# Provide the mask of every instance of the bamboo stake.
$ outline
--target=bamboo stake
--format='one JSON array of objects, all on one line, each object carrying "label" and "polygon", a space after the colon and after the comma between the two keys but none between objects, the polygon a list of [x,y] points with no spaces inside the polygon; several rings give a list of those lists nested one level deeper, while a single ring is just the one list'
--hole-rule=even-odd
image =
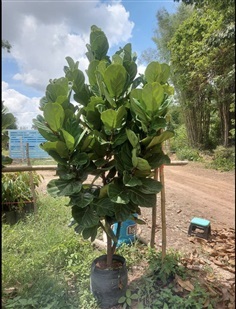
[{"label": "bamboo stake", "polygon": [[162,230],[162,263],[166,255],[166,245],[167,247],[166,238],[166,221],[165,204],[165,195],[164,178],[164,166],[163,164],[160,168],[160,181],[162,185],[161,196],[161,212]]},{"label": "bamboo stake", "polygon": [[[155,238],[156,222],[156,206],[155,204],[152,208],[152,221],[151,234],[150,247],[153,248],[154,248],[155,244]],[[155,180],[158,180],[158,168],[153,172],[155,172],[154,177]]]},{"label": "bamboo stake", "polygon": [[[32,171],[29,171],[30,185],[31,190],[33,199],[34,211],[35,215],[37,213],[36,196],[33,180],[33,176]],[[26,149],[27,165],[30,166],[31,166],[31,164],[29,154],[29,145],[30,144],[26,143]]]}]

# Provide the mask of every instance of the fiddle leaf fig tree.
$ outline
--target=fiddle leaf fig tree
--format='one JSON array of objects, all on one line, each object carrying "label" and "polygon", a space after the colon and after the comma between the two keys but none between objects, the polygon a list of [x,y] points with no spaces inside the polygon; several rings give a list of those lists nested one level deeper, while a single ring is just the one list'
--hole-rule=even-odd
[{"label": "fiddle leaf fig tree", "polygon": [[105,33],[99,28],[92,25],[86,56],[90,62],[86,71],[88,84],[83,72],[79,68],[79,63],[68,57],[66,58],[68,65],[64,67],[65,76],[51,81],[46,89],[45,95],[40,102],[40,108],[43,112],[43,116],[39,115],[34,121],[40,133],[47,141],[40,146],[58,162],[57,172],[58,179],[51,180],[48,184],[48,191],[53,197],[64,196],[69,197],[69,205],[72,209],[72,216],[78,225],[77,229],[85,239],[90,238],[92,242],[96,237],[98,229],[102,228],[107,234],[107,246],[108,266],[111,265],[112,258],[119,235],[115,235],[110,225],[116,222],[120,223],[131,217],[135,220],[140,220],[131,216],[136,213],[140,214],[140,207],[153,207],[156,203],[156,194],[161,191],[161,184],[152,178],[154,169],[165,163],[169,163],[169,157],[163,153],[162,143],[173,136],[173,132],[166,130],[167,125],[166,116],[170,97],[173,93],[173,88],[167,83],[170,69],[168,65],[152,61],[147,67],[144,75],[137,76],[136,54],[132,52],[131,44],[127,44],[111,57],[107,55],[109,45]]}]

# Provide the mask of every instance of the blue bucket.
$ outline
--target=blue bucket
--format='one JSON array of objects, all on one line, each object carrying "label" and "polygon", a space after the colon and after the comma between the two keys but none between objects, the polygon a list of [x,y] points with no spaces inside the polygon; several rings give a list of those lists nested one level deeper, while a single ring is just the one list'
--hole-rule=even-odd
[{"label": "blue bucket", "polygon": [[[123,243],[128,244],[132,244],[135,240],[136,239],[137,225],[135,221],[129,219],[121,223],[120,234],[117,244],[117,247],[120,247]],[[118,223],[114,223],[116,224],[113,224],[112,229],[115,235],[117,232]],[[138,215],[134,214],[135,217],[138,217],[136,216]]]}]

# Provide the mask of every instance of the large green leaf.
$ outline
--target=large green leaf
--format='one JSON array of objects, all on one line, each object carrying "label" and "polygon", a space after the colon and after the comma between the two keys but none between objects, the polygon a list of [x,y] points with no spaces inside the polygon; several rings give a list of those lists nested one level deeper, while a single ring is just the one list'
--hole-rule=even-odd
[{"label": "large green leaf", "polygon": [[145,194],[156,194],[160,192],[162,188],[162,184],[154,179],[150,178],[145,178],[147,179],[142,179],[142,185],[137,187],[137,189],[141,192]]},{"label": "large green leaf", "polygon": [[133,167],[134,167],[141,171],[147,171],[151,172],[151,168],[147,160],[142,158],[138,157],[136,153],[137,153],[136,149],[133,149],[132,152],[132,161]]},{"label": "large green leaf", "polygon": [[160,106],[163,101],[164,97],[164,91],[162,86],[158,82],[154,82],[149,84],[148,85],[147,83],[143,89],[142,95],[142,99],[145,105],[147,113],[148,112],[152,115],[156,113],[158,110]]},{"label": "large green leaf", "polygon": [[77,93],[81,92],[84,86],[85,79],[84,74],[81,70],[77,69],[72,72],[73,84],[73,86],[72,87],[75,92],[76,93]]},{"label": "large green leaf", "polygon": [[92,207],[88,206],[84,208],[81,208],[77,206],[72,206],[72,215],[73,217],[82,227],[87,228],[93,227],[98,225],[99,221],[99,217]]},{"label": "large green leaf", "polygon": [[99,216],[102,217],[108,216],[112,217],[114,214],[114,202],[112,202],[110,198],[106,197],[102,198],[93,203],[96,205],[96,210]]},{"label": "large green leaf", "polygon": [[110,198],[114,203],[123,204],[127,204],[129,201],[130,200],[125,189],[126,188],[122,186],[117,184],[110,184],[108,188],[108,195]]},{"label": "large green leaf", "polygon": [[44,117],[49,126],[53,131],[57,131],[62,128],[65,116],[64,110],[60,104],[56,103],[48,103],[44,108]]},{"label": "large green leaf", "polygon": [[131,61],[132,62],[126,61],[125,60],[124,64],[123,64],[128,74],[129,74],[130,79],[131,83],[137,74],[137,64],[135,62]]},{"label": "large green leaf", "polygon": [[129,170],[128,171],[133,169],[132,158],[131,153],[132,147],[127,141],[123,146],[122,144],[121,150],[119,154],[119,156],[115,156],[115,159],[116,161],[121,160],[121,163],[125,170]]},{"label": "large green leaf", "polygon": [[73,151],[74,149],[75,140],[73,136],[63,129],[61,129],[61,131],[63,134],[64,139],[67,147],[70,151]]},{"label": "large green leaf", "polygon": [[90,47],[93,54],[95,58],[96,59],[100,60],[104,58],[106,55],[109,48],[109,44],[106,36],[103,31],[99,28],[97,26],[93,25],[92,27],[91,25],[90,40]]},{"label": "large green leaf", "polygon": [[105,104],[104,100],[100,97],[96,97],[92,96],[89,103],[85,109],[86,113],[86,119],[89,123],[90,127],[91,127],[96,130],[99,130],[101,126],[100,112],[99,111],[97,107],[98,106],[105,106]]},{"label": "large green leaf", "polygon": [[113,130],[119,128],[121,128],[124,118],[126,115],[126,110],[124,106],[122,106],[118,108],[118,110],[109,109],[101,113],[101,119],[103,123],[108,130]]},{"label": "large green leaf", "polygon": [[97,84],[96,74],[95,73],[97,69],[98,63],[99,65],[99,60],[94,60],[91,62],[90,63],[88,67],[87,73],[89,80],[90,85],[92,86]]},{"label": "large green leaf", "polygon": [[147,66],[144,74],[146,79],[148,83],[157,82],[161,82],[161,79],[160,79],[162,71],[162,68],[159,62],[154,61],[150,63],[149,62],[148,66]]},{"label": "large green leaf", "polygon": [[97,231],[99,227],[99,225],[94,226],[89,228],[84,228],[82,232],[83,238],[85,239],[89,239],[89,237],[92,243],[96,238],[97,232]]},{"label": "large green leaf", "polygon": [[72,155],[70,159],[70,163],[73,165],[77,165],[81,166],[87,164],[89,160],[88,154],[84,152],[80,152],[78,149],[77,151],[75,151]]},{"label": "large green leaf", "polygon": [[104,73],[104,81],[106,85],[109,92],[110,96],[114,98],[118,98],[122,93],[124,91],[124,87],[126,83],[127,75],[127,73],[125,69],[122,65],[118,64],[110,64],[112,65],[108,66]]},{"label": "large green leaf", "polygon": [[[69,90],[69,88],[68,79],[63,77],[58,79],[57,79],[52,82],[49,84],[48,85],[46,89],[46,97],[49,102],[53,103],[58,102],[63,103],[63,101],[67,98]],[[58,98],[62,98],[60,99],[58,101]]]},{"label": "large green leaf", "polygon": [[129,196],[131,200],[134,204],[138,205],[141,207],[152,207],[156,205],[156,194],[145,194],[135,187],[133,187],[128,189],[129,191]]},{"label": "large green leaf", "polygon": [[162,153],[158,154],[154,153],[155,154],[149,154],[151,155],[147,157],[147,159],[152,169],[155,169],[159,167],[164,164],[169,164],[170,162],[170,158],[166,155],[165,155]]},{"label": "large green leaf", "polygon": [[43,130],[45,129],[38,128],[38,131],[46,140],[51,141],[57,141],[58,139],[58,137],[52,133],[52,132],[48,127],[48,130]]},{"label": "large green leaf", "polygon": [[93,201],[94,197],[95,196],[88,192],[80,192],[80,193],[73,196],[72,194],[70,197],[70,201],[69,205],[76,205],[81,208],[83,208],[87,206]]},{"label": "large green leaf", "polygon": [[78,193],[81,191],[82,185],[80,181],[72,180],[56,179],[52,179],[47,185],[47,190],[50,195],[54,197],[59,196],[70,196],[74,194]]},{"label": "large green leaf", "polygon": [[149,144],[148,143],[147,149],[149,149],[155,146],[156,145],[161,143],[170,138],[174,136],[174,135],[173,131],[172,131],[166,130],[168,131],[165,131],[158,136],[155,136]]},{"label": "large green leaf", "polygon": [[162,62],[161,67],[160,82],[164,84],[165,83],[166,83],[169,78],[170,74],[170,66],[168,64],[164,63],[163,64]]},{"label": "large green leaf", "polygon": [[132,212],[131,211],[130,204],[115,204],[115,216],[118,222],[123,222],[128,219]]},{"label": "large green leaf", "polygon": [[123,184],[124,182],[125,186],[132,187],[139,186],[137,185],[142,185],[142,181],[138,178],[130,174],[126,171],[124,171],[123,180]]},{"label": "large green leaf", "polygon": [[146,125],[149,125],[149,123],[151,119],[149,115],[147,113],[143,107],[137,99],[133,97],[131,97],[131,110],[136,116],[140,121]]},{"label": "large green leaf", "polygon": [[41,148],[49,153],[51,150],[56,152],[63,158],[67,158],[68,156],[68,149],[65,143],[61,141],[51,142],[50,143],[49,141],[39,145]]},{"label": "large green leaf", "polygon": [[134,148],[138,148],[139,146],[139,140],[135,133],[131,130],[130,129],[126,129],[126,132],[128,139],[133,147]]}]

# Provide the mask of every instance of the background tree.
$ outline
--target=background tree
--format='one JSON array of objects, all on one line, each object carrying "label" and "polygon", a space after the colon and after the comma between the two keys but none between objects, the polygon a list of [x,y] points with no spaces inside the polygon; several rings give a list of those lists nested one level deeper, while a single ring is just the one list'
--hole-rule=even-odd
[{"label": "background tree", "polygon": [[158,26],[154,33],[156,35],[152,38],[158,48],[156,52],[149,50],[145,51],[142,55],[142,61],[147,61],[154,60],[159,58],[167,62],[171,62],[172,72],[171,79],[176,91],[176,98],[175,103],[180,105],[179,111],[183,116],[184,122],[186,126],[189,145],[199,149],[211,149],[221,144],[227,147],[234,143],[234,121],[235,73],[235,53],[234,46],[235,33],[234,26],[235,14],[233,1],[227,0],[223,3],[216,3],[213,1],[199,1],[184,1],[178,8],[176,14],[170,14],[165,10],[159,10],[156,15]]}]

